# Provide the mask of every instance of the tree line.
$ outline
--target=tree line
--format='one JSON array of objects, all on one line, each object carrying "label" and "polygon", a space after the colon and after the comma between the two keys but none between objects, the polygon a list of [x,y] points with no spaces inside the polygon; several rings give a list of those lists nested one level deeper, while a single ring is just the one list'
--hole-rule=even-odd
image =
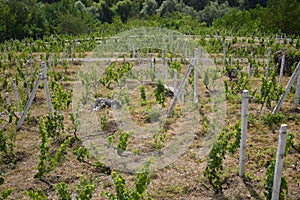
[{"label": "tree line", "polygon": [[127,25],[138,26],[148,23],[164,27],[171,24],[171,28],[178,29],[178,20],[182,23],[192,20],[195,26],[211,27],[214,29],[225,29],[229,32],[238,32],[243,33],[254,30],[258,32],[269,33],[281,32],[290,35],[300,35],[300,21],[296,20],[300,11],[300,4],[298,0],[213,0],[215,1],[207,0],[83,0],[79,1],[73,0],[0,0],[0,37],[2,41],[12,38],[22,39],[28,37],[35,38],[39,38],[53,34],[68,34],[75,35],[99,31],[99,27],[109,28],[115,23],[114,27]]}]

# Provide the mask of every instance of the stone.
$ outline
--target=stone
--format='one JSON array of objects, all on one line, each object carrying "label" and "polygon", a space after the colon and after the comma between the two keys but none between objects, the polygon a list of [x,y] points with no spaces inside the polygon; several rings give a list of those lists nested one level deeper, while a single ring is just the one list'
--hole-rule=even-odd
[{"label": "stone", "polygon": [[95,103],[91,106],[91,110],[94,111],[98,111],[106,108],[110,108],[117,109],[121,108],[121,104],[116,100],[112,100],[107,98],[99,98],[97,99],[96,99]]}]

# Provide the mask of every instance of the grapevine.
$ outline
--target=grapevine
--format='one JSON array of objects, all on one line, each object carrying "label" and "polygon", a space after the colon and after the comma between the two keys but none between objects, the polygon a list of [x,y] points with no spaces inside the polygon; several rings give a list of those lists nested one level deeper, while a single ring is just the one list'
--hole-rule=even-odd
[{"label": "grapevine", "polygon": [[[218,135],[217,140],[214,144],[208,156],[208,162],[205,170],[203,174],[208,180],[213,189],[216,193],[222,192],[222,186],[223,182],[222,178],[223,174],[223,161],[227,152],[234,153],[235,153],[239,146],[240,140],[240,128],[239,123],[234,127],[234,131],[229,131],[228,129],[224,128]],[[231,142],[231,141],[235,137],[235,141]]]},{"label": "grapevine", "polygon": [[156,82],[156,88],[154,90],[154,94],[157,102],[163,106],[164,107],[165,107],[165,103],[164,105],[166,98],[166,90],[164,86],[164,85],[161,80],[158,80],[157,84]]}]

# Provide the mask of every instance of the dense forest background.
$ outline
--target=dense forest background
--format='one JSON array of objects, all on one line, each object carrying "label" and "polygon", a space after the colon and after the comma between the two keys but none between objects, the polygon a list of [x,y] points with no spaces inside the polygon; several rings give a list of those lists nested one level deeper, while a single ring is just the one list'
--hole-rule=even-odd
[{"label": "dense forest background", "polygon": [[20,39],[30,37],[35,39],[54,34],[69,34],[73,35],[97,33],[100,36],[112,34],[135,27],[147,26],[168,28],[178,30],[186,34],[216,34],[249,35],[261,34],[265,35],[277,33],[291,35],[300,35],[300,22],[299,18],[300,10],[300,0],[217,0],[213,1],[209,0],[80,0],[82,1],[71,0],[0,0],[0,40],[3,41],[11,38]]}]

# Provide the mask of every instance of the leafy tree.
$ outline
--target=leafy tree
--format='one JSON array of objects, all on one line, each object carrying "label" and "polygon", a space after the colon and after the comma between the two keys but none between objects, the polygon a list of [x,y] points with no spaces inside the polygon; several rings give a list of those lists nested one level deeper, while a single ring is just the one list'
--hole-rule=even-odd
[{"label": "leafy tree", "polygon": [[65,14],[61,14],[59,17],[59,21],[57,27],[57,29],[58,33],[63,34],[68,33],[66,34],[70,34],[77,35],[83,33],[88,33],[92,31],[93,29],[92,24],[91,26],[90,21],[92,21],[92,18],[86,15],[84,15],[80,16],[80,14],[76,15],[68,14],[69,13]]},{"label": "leafy tree", "polygon": [[165,16],[171,16],[172,13],[177,12],[181,13],[184,15],[190,15],[194,17],[198,16],[197,15],[197,12],[191,7],[184,4],[183,1],[179,0],[168,0],[164,1],[157,11],[158,15],[162,17]]},{"label": "leafy tree", "polygon": [[94,6],[91,6],[87,8],[87,12],[91,15],[96,19],[99,19],[100,17],[100,13],[99,15],[98,8],[97,7],[93,5]]},{"label": "leafy tree", "polygon": [[206,6],[209,1],[210,0],[183,0],[183,1],[187,6],[191,6],[192,7],[196,10],[199,11],[199,10],[203,10],[205,6]]},{"label": "leafy tree", "polygon": [[154,0],[145,0],[143,4],[142,10],[140,12],[141,15],[144,16],[152,16],[155,12],[155,11],[158,7],[158,5],[156,1]]},{"label": "leafy tree", "polygon": [[[240,4],[238,5],[241,9],[245,9],[250,10],[248,9],[256,8],[258,4],[259,5],[260,5],[264,7],[266,6],[267,0],[242,0],[236,3]],[[229,4],[232,5],[230,2],[232,1],[229,1]]]},{"label": "leafy tree", "polygon": [[261,16],[261,12],[263,12],[263,8],[262,7],[258,7],[258,8],[250,10],[251,11],[241,11],[237,9],[232,9],[232,11],[226,14],[220,19],[214,20],[213,23],[213,27],[216,29],[220,30],[224,29],[240,35],[246,35],[255,32],[264,31],[264,32],[268,31],[264,29],[264,26],[262,22]]},{"label": "leafy tree", "polygon": [[158,6],[160,6],[164,1],[165,0],[156,0]]},{"label": "leafy tree", "polygon": [[271,29],[275,31],[281,31],[288,34],[300,34],[300,21],[298,20],[294,20],[299,18],[300,8],[300,2],[296,0],[269,0],[267,3],[267,8],[265,13],[264,11],[262,18],[266,27]]},{"label": "leafy tree", "polygon": [[214,2],[212,1],[206,6],[205,6],[204,10],[200,11],[199,13],[200,17],[200,21],[204,21],[205,22],[209,25],[213,24],[212,23],[215,19],[219,19],[225,15],[225,14],[230,12],[232,9],[229,5],[227,1],[223,2],[225,3],[219,4],[218,2]]},{"label": "leafy tree", "polygon": [[48,3],[54,3],[60,1],[58,0],[38,0],[39,2]]},{"label": "leafy tree", "polygon": [[92,0],[81,0],[81,2],[86,6],[84,7],[88,7],[92,6],[92,4],[96,1]]},{"label": "leafy tree", "polygon": [[80,1],[76,1],[75,3],[75,7],[78,11],[82,12],[86,12],[87,10],[85,5]]},{"label": "leafy tree", "polygon": [[7,24],[14,19],[11,18],[13,17],[9,15],[10,11],[10,7],[9,9],[8,5],[4,4],[4,2],[2,1],[0,1],[0,20],[1,18],[0,23],[0,38],[2,38],[2,40],[8,39],[7,38],[8,35]]},{"label": "leafy tree", "polygon": [[173,12],[177,11],[176,10],[175,8],[177,3],[178,3],[178,0],[165,0],[157,10],[158,15],[162,17],[162,16],[166,16],[172,13]]},{"label": "leafy tree", "polygon": [[120,1],[115,5],[114,5],[113,9],[120,17],[123,23],[127,21],[128,18],[132,8],[132,2],[129,0],[122,0],[124,1]]},{"label": "leafy tree", "polygon": [[9,39],[6,37],[20,38],[24,37],[30,30],[30,18],[32,14],[33,16],[32,10],[29,5],[31,3],[36,3],[36,1],[28,1],[30,0],[24,1],[11,0],[9,1],[1,1],[2,14],[1,19],[2,28],[6,27],[5,28],[5,33],[4,38]]},{"label": "leafy tree", "polygon": [[180,3],[176,4],[176,10],[185,16],[193,16],[191,17],[196,18],[198,16],[198,12],[192,7],[186,5],[181,1]]},{"label": "leafy tree", "polygon": [[96,4],[93,5],[97,8],[98,14],[98,18],[101,22],[105,22],[112,23],[113,17],[114,17],[114,13],[112,9],[109,5],[109,4],[104,1],[105,0],[100,0],[100,2]]}]

